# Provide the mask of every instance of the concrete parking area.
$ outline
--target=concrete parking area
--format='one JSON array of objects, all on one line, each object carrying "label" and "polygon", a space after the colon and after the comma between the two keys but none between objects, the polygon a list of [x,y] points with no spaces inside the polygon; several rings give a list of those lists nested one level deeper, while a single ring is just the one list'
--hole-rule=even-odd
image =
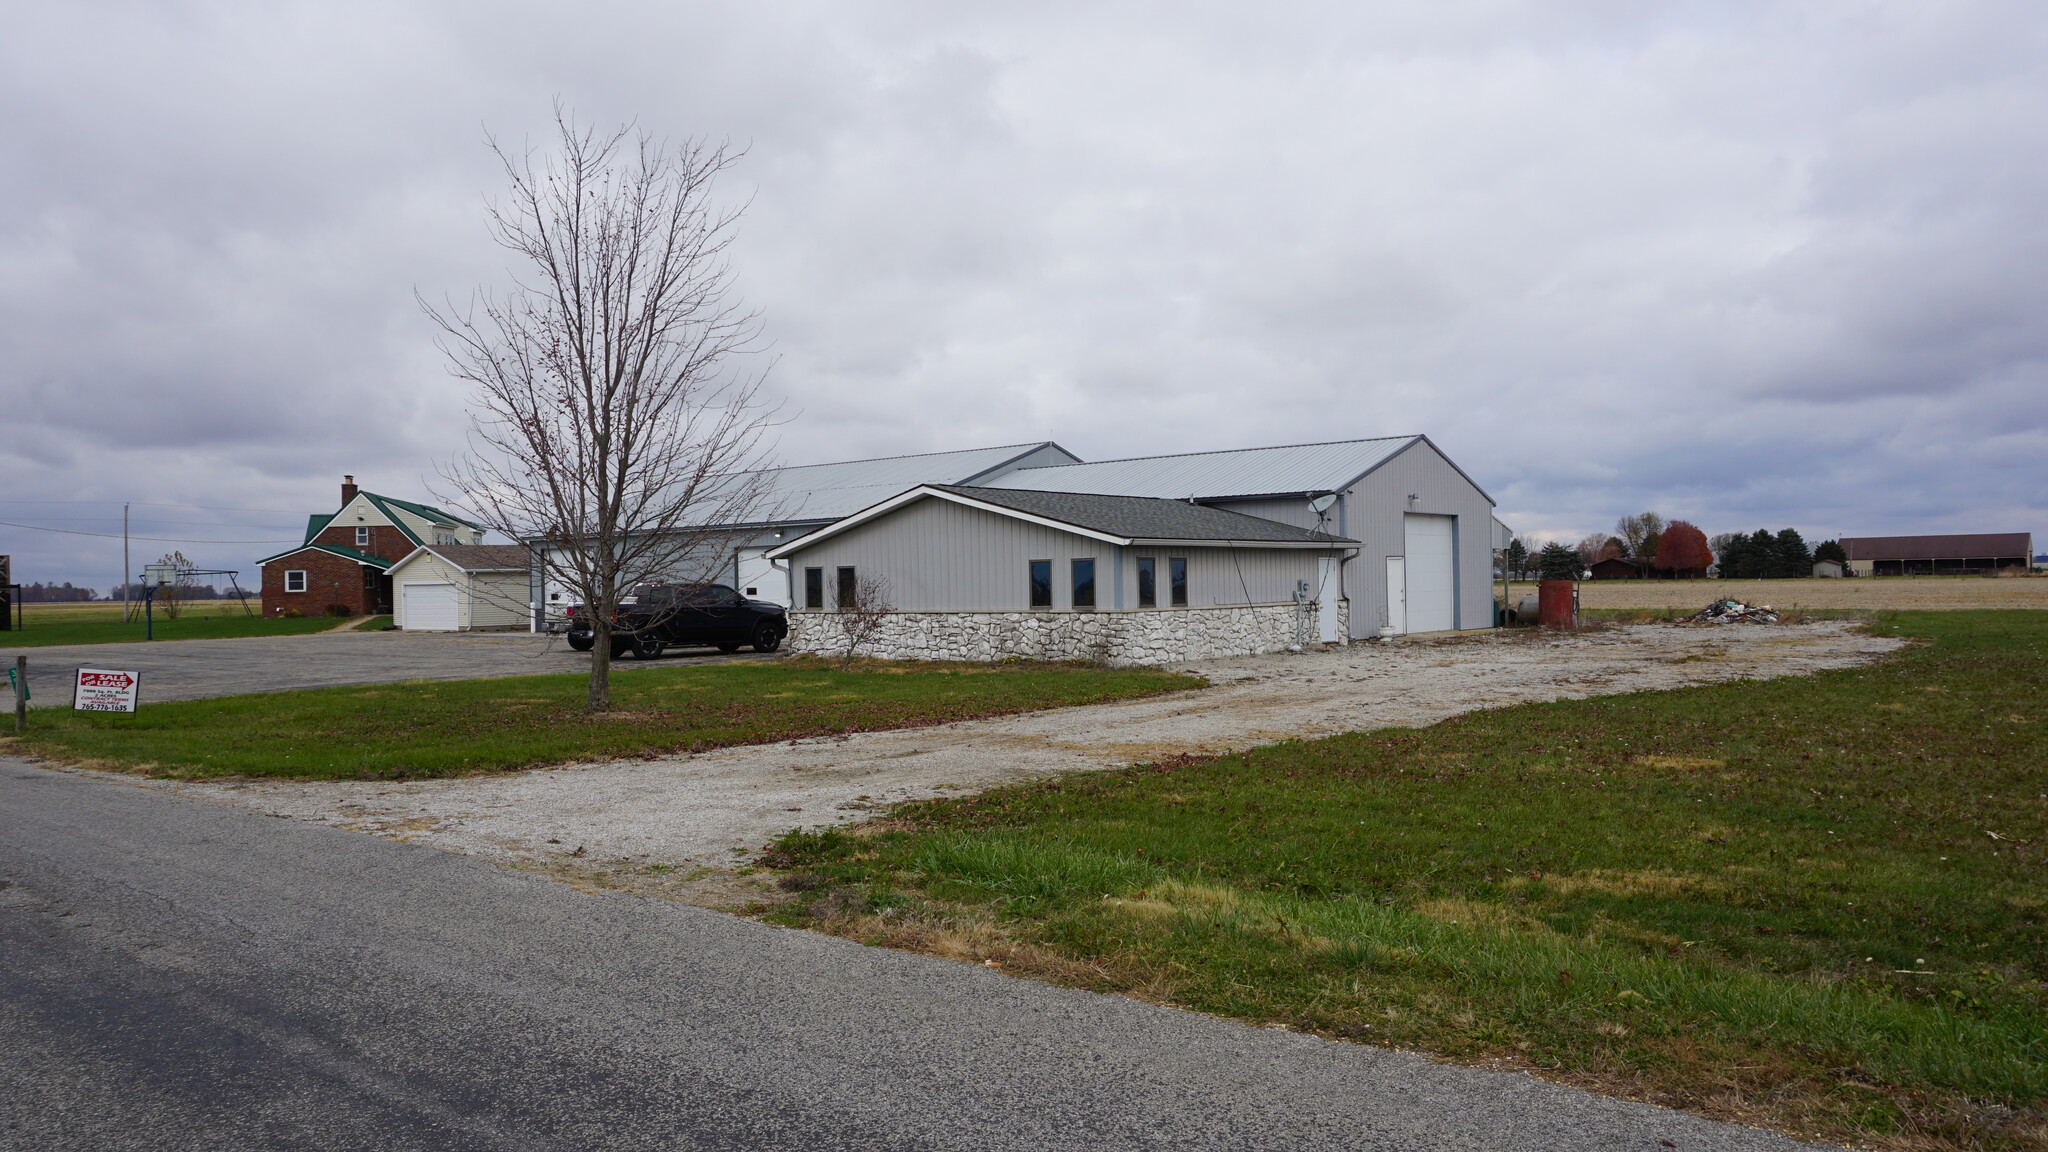
[{"label": "concrete parking area", "polygon": [[[146,703],[321,687],[428,680],[459,680],[587,671],[590,655],[571,650],[560,638],[520,633],[342,632],[295,636],[0,649],[0,663],[12,668],[16,654],[28,656],[34,708],[69,707],[72,678],[78,667],[115,669],[140,673],[140,702]],[[716,662],[775,658],[746,652],[728,656],[706,647],[666,653],[660,661]],[[619,663],[628,668],[638,663],[628,658]]]}]

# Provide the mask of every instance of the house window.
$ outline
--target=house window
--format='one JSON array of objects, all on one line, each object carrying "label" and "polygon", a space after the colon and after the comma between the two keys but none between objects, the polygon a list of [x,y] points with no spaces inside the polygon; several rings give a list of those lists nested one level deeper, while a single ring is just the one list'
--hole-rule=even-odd
[{"label": "house window", "polygon": [[1183,558],[1169,558],[1170,602],[1172,607],[1187,607],[1189,602],[1188,593],[1187,560]]},{"label": "house window", "polygon": [[1155,608],[1157,603],[1156,592],[1156,557],[1139,557],[1136,562],[1137,584],[1137,602],[1139,608]]},{"label": "house window", "polygon": [[1034,609],[1048,609],[1052,607],[1052,560],[1034,560],[1029,562],[1029,606]]},{"label": "house window", "polygon": [[804,570],[804,608],[812,610],[823,609],[823,568],[811,567]]},{"label": "house window", "polygon": [[856,568],[851,566],[841,566],[836,569],[836,606],[842,609],[854,607],[857,597],[857,579]]},{"label": "house window", "polygon": [[366,526],[360,526],[355,529],[355,546],[359,548],[365,548],[370,545],[372,533],[370,528]]},{"label": "house window", "polygon": [[1072,607],[1077,610],[1092,610],[1095,606],[1095,562],[1092,558],[1072,559]]},{"label": "house window", "polygon": [[307,588],[307,572],[303,570],[287,570],[285,574],[284,588],[286,592],[297,593],[304,593]]}]

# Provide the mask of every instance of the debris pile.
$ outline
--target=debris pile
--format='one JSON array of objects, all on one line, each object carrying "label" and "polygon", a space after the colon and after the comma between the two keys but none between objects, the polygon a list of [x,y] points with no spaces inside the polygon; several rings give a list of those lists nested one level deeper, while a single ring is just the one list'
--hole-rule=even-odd
[{"label": "debris pile", "polygon": [[1711,603],[1698,613],[1686,618],[1687,622],[1727,624],[1739,623],[1775,624],[1779,622],[1779,615],[1768,605],[1751,606],[1732,599],[1722,599]]}]

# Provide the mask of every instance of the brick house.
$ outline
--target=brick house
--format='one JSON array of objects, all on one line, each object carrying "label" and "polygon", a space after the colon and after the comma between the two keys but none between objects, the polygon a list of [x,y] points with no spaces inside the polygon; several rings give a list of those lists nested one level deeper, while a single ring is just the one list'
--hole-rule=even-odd
[{"label": "brick house", "polygon": [[391,566],[422,546],[480,544],[486,530],[444,510],[363,491],[346,475],[341,486],[341,506],[335,513],[310,515],[303,544],[257,562],[262,572],[262,606],[265,617],[294,611],[303,616],[320,615],[339,608],[351,616],[392,613]]}]

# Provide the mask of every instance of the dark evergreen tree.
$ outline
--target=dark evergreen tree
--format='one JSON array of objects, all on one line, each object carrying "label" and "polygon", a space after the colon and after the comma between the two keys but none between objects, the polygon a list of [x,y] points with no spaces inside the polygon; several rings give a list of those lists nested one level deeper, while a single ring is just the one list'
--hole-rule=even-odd
[{"label": "dark evergreen tree", "polygon": [[1758,529],[1750,535],[1746,552],[1744,578],[1754,579],[1767,578],[1775,574],[1776,566],[1776,536],[1766,529]]},{"label": "dark evergreen tree", "polygon": [[1577,580],[1582,572],[1582,561],[1577,549],[1567,545],[1554,542],[1545,545],[1538,557],[1539,578],[1543,580]]},{"label": "dark evergreen tree", "polygon": [[1772,576],[1780,578],[1811,578],[1813,558],[1801,534],[1795,529],[1786,528],[1779,532],[1774,539]]},{"label": "dark evergreen tree", "polygon": [[1813,549],[1813,560],[1818,561],[1830,560],[1846,565],[1847,559],[1845,551],[1837,540],[1828,540],[1820,543]]},{"label": "dark evergreen tree", "polygon": [[1529,568],[1529,558],[1528,549],[1518,537],[1512,540],[1504,551],[1503,565],[1509,578],[1521,578],[1526,576]]}]

